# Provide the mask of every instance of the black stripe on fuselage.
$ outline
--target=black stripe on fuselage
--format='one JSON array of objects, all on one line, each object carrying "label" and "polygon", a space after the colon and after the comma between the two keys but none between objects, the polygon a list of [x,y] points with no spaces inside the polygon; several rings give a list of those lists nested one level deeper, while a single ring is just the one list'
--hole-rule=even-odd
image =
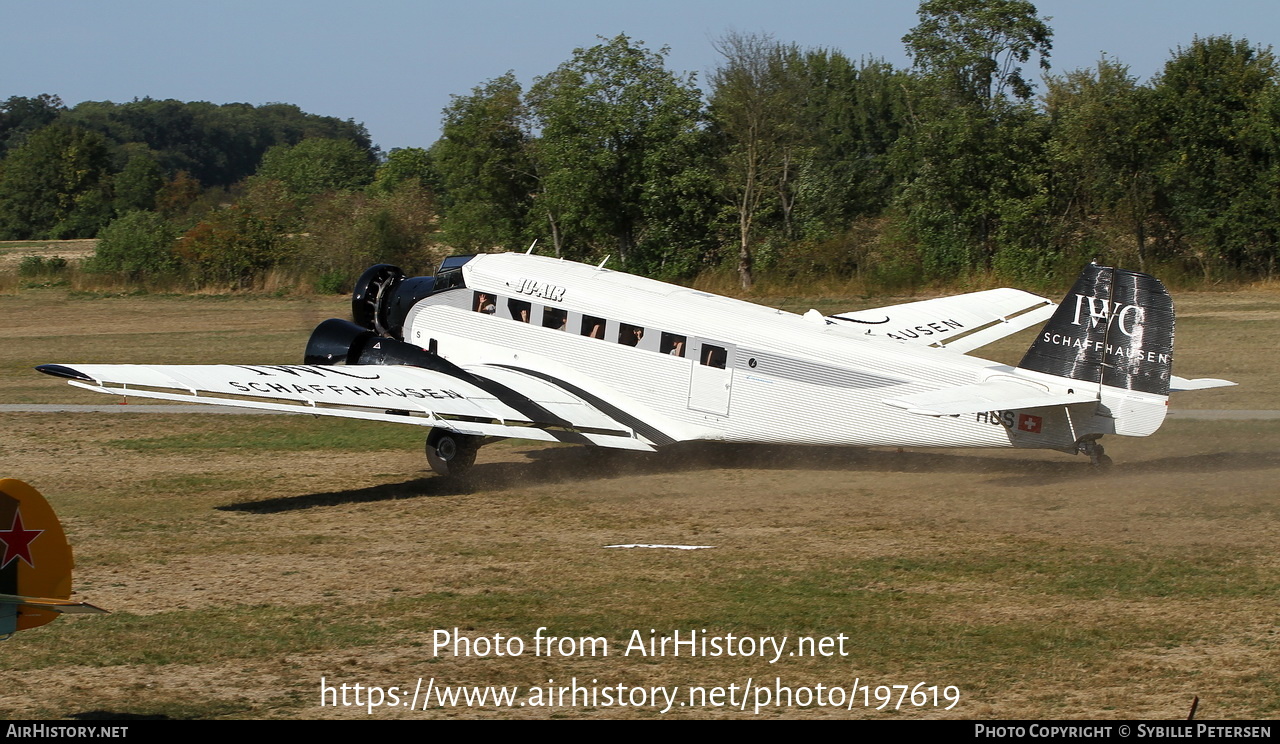
[{"label": "black stripe on fuselage", "polygon": [[572,384],[538,371],[509,365],[491,365],[530,375],[554,384],[589,403],[602,413],[631,428],[654,444],[659,446],[673,444],[678,441],[649,424],[606,401]]}]

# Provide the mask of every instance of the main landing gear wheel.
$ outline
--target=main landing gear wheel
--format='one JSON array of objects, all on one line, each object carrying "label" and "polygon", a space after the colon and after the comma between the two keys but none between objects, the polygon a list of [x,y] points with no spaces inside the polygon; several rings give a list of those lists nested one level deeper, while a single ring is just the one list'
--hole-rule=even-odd
[{"label": "main landing gear wheel", "polygon": [[433,471],[442,476],[454,479],[464,477],[474,464],[481,441],[481,437],[456,433],[441,429],[433,429],[427,438],[425,450],[428,462]]}]

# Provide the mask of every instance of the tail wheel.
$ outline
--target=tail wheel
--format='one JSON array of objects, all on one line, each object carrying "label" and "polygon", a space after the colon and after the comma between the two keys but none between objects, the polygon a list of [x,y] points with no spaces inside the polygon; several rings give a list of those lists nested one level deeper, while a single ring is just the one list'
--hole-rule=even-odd
[{"label": "tail wheel", "polygon": [[1103,449],[1100,445],[1095,456],[1091,456],[1091,465],[1098,470],[1109,470],[1113,465],[1113,461],[1111,457],[1103,453]]},{"label": "tail wheel", "polygon": [[425,450],[428,462],[433,471],[444,477],[457,478],[464,477],[474,464],[482,439],[481,437],[456,433],[441,429],[433,429],[427,438]]},{"label": "tail wheel", "polygon": [[1077,446],[1078,452],[1088,455],[1092,466],[1099,470],[1105,470],[1110,468],[1113,464],[1112,458],[1106,455],[1104,448],[1099,442],[1099,436],[1093,436],[1077,442]]}]

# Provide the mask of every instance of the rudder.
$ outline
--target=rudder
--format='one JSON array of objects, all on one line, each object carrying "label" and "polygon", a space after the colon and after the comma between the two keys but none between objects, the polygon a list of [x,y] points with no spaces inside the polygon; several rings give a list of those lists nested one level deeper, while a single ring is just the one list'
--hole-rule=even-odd
[{"label": "rudder", "polygon": [[1163,396],[1168,396],[1171,375],[1174,328],[1174,311],[1172,298],[1159,280],[1147,274],[1092,264],[1086,268],[1018,365],[1022,368],[1111,387]]},{"label": "rudder", "polygon": [[1142,436],[1153,433],[1163,421],[1171,382],[1175,314],[1171,296],[1157,278],[1148,274],[1092,264],[1083,270],[1077,281],[1019,363],[1018,367],[1096,385],[1101,405],[1099,412],[1115,420],[1115,433]]},{"label": "rudder", "polygon": [[71,548],[53,509],[37,490],[19,479],[0,479],[0,636],[44,625],[65,612],[101,611],[88,604],[70,602],[73,561]]}]

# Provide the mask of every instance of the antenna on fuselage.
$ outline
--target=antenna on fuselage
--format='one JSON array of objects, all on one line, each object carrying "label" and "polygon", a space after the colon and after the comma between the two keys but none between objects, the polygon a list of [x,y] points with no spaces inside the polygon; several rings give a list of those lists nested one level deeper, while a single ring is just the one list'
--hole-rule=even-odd
[{"label": "antenna on fuselage", "polygon": [[598,264],[597,269],[603,269],[608,260],[611,258],[611,254],[607,256]]},{"label": "antenna on fuselage", "polygon": [[537,244],[538,240],[539,239],[535,239],[531,244],[527,250],[525,255],[530,255],[533,251]]}]

